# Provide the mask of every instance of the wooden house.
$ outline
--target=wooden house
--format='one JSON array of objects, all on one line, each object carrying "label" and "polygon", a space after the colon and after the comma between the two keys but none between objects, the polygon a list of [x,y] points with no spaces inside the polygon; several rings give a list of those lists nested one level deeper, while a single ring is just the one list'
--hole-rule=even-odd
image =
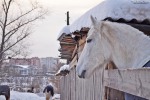
[{"label": "wooden house", "polygon": [[[69,31],[61,31],[59,38],[61,48],[59,50],[61,55],[60,58],[65,59],[67,59],[68,63],[70,66],[70,73],[66,76],[63,77],[60,82],[61,88],[61,100],[102,100],[100,99],[103,95],[104,96],[106,100],[124,100],[124,95],[123,97],[124,92],[125,92],[138,96],[148,99],[150,99],[150,89],[148,85],[150,81],[149,76],[150,76],[149,69],[144,69],[124,70],[120,70],[120,71],[123,76],[123,81],[122,81],[118,78],[119,76],[118,69],[114,68],[112,63],[108,64],[108,68],[105,70],[104,81],[105,87],[109,91],[105,91],[104,95],[101,92],[101,88],[102,88],[99,83],[101,82],[100,74],[99,70],[96,71],[90,79],[81,79],[76,75],[76,71],[75,68],[81,53],[84,47],[85,41],[89,30],[91,25],[90,17],[91,15],[97,19],[98,20],[109,21],[128,24],[135,28],[136,28],[143,32],[147,35],[150,36],[150,18],[149,20],[150,12],[150,3],[145,1],[146,2],[142,3],[135,1],[136,2],[129,0],[130,1],[123,0],[117,3],[112,3],[116,1],[115,0],[109,1],[111,0],[108,0],[101,3],[87,12],[69,26],[67,26],[67,27]],[[143,81],[138,82],[136,81],[138,80],[142,80]],[[140,87],[140,85],[142,89],[136,89]],[[112,70],[109,69],[114,69]],[[135,76],[140,76],[138,77]]]}]

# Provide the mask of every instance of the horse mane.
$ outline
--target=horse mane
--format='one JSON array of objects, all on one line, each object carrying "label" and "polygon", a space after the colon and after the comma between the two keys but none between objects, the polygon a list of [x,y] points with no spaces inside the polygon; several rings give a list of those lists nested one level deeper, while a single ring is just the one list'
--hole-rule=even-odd
[{"label": "horse mane", "polygon": [[106,41],[110,44],[111,50],[110,52],[113,53],[112,56],[111,56],[114,61],[113,61],[117,67],[122,68],[130,68],[128,67],[137,68],[141,68],[144,64],[150,60],[150,38],[147,36],[142,32],[137,29],[134,28],[126,24],[114,23],[116,22],[101,21],[103,22],[100,22],[99,26],[94,26],[96,27],[100,27],[101,30],[100,33],[103,39],[108,40]]}]

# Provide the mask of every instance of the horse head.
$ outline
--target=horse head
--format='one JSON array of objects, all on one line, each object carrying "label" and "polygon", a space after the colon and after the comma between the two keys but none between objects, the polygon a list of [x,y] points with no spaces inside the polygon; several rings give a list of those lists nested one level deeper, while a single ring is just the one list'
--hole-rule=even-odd
[{"label": "horse head", "polygon": [[98,68],[103,68],[111,61],[115,64],[118,69],[133,68],[140,68],[150,60],[150,39],[148,36],[144,35],[144,33],[128,25],[124,24],[114,23],[116,22],[100,21],[101,22],[96,21],[93,17],[91,17],[92,23],[93,24],[88,33],[88,34],[84,48],[80,56],[79,60],[77,64],[76,71],[79,77],[82,78],[86,78],[90,77],[93,72]]},{"label": "horse head", "polygon": [[104,66],[106,62],[105,63],[106,59],[106,55],[111,54],[108,52],[103,52],[105,51],[109,51],[103,48],[104,47],[103,44],[105,42],[102,42],[102,33],[101,29],[103,25],[103,21],[99,22],[97,22],[92,16],[91,19],[93,25],[89,31],[88,34],[84,48],[80,56],[79,60],[77,64],[76,70],[79,77],[84,78],[89,77],[94,70],[99,66]]}]

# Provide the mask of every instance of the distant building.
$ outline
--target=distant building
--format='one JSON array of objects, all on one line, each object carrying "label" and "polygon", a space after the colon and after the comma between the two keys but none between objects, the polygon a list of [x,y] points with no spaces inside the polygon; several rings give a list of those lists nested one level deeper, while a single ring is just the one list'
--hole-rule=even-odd
[{"label": "distant building", "polygon": [[41,58],[40,61],[42,62],[40,62],[43,69],[45,69],[46,73],[47,72],[55,71],[56,68],[58,63],[59,63],[59,58],[47,57],[45,58]]},{"label": "distant building", "polygon": [[13,58],[9,60],[9,64],[12,65],[27,65],[39,67],[41,66],[40,61],[41,60],[37,57],[33,57],[31,58]]},{"label": "distant building", "polygon": [[41,67],[40,58],[36,57],[32,57],[31,60],[31,64],[29,65],[34,66]]},{"label": "distant building", "polygon": [[35,92],[39,92],[43,91],[43,89],[47,84],[51,83],[55,86],[55,90],[58,94],[59,92],[59,78],[57,79],[58,78],[54,76],[57,70],[62,64],[59,60],[59,58],[48,57],[44,58],[33,57],[31,58],[13,58],[9,59],[9,62],[2,65],[4,66],[3,71],[1,69],[2,75],[4,77],[0,78],[0,84],[8,84],[11,88],[13,90],[21,91],[17,89],[17,87],[21,87],[23,92],[24,91],[25,91],[32,86],[36,87],[35,88]]},{"label": "distant building", "polygon": [[35,68],[32,67],[28,65],[13,65],[8,67],[10,68],[8,69],[9,71],[9,75],[12,76],[21,76],[34,75],[37,73]]}]

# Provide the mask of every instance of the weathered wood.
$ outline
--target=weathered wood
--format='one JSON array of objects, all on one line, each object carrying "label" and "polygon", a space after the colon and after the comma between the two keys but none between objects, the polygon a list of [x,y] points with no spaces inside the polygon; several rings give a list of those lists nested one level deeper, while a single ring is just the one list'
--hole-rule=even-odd
[{"label": "weathered wood", "polygon": [[59,53],[62,54],[66,54],[64,53],[68,54],[72,54],[72,51],[66,50],[63,51]]},{"label": "weathered wood", "polygon": [[57,39],[60,41],[64,38],[66,34],[64,33],[62,33],[60,37]]},{"label": "weathered wood", "polygon": [[65,48],[63,49],[59,49],[60,52],[72,52],[74,50],[70,49],[69,50]]},{"label": "weathered wood", "polygon": [[[61,52],[67,50],[68,51],[69,51],[73,52],[74,48],[74,46],[63,46],[63,48]],[[68,50],[68,49],[69,49],[70,50]]]},{"label": "weathered wood", "polygon": [[63,55],[59,56],[61,59],[71,59],[71,56],[67,55]]},{"label": "weathered wood", "polygon": [[96,71],[92,77],[88,79],[80,79],[76,74],[75,66],[74,68],[73,66],[70,72],[67,76],[65,76],[61,79],[62,85],[65,89],[60,91],[62,92],[61,97],[62,95],[61,100],[102,100],[100,99],[102,95],[101,94],[101,86],[100,82],[101,82],[100,71]]},{"label": "weathered wood", "polygon": [[75,41],[74,43],[64,42],[60,42],[60,45],[76,45]]},{"label": "weathered wood", "polygon": [[150,81],[150,77],[149,79],[150,73],[150,69],[144,68],[142,69],[134,69],[120,70],[114,69],[116,70],[107,70],[105,71],[104,80],[105,86],[115,89],[122,91],[138,96],[145,98],[150,99],[150,86],[149,88]]},{"label": "weathered wood", "polygon": [[[104,76],[104,86],[111,88],[110,91],[109,97],[114,98],[116,98],[119,100],[124,100],[124,97],[118,92],[121,91],[122,91],[135,95],[145,98],[150,99],[150,89],[149,85],[150,81],[149,74],[150,76],[150,69],[136,69],[120,70],[115,69],[111,70],[106,70]],[[70,72],[66,77],[65,75],[64,79],[66,80],[60,81],[64,84],[60,86],[62,86],[64,90],[63,94],[61,94],[62,98],[64,98],[60,100],[101,100],[99,99],[103,96],[101,93],[102,88],[100,84],[102,80],[100,70],[98,70],[92,75],[90,79],[81,79],[76,76],[75,68],[73,66]],[[117,96],[112,95],[115,93],[115,94],[119,93],[118,94]],[[112,100],[110,98],[108,99]]]},{"label": "weathered wood", "polygon": [[63,55],[67,55],[71,56],[73,54],[69,52],[62,52],[59,54]]},{"label": "weathered wood", "polygon": [[65,42],[72,43],[77,43],[71,39],[64,39],[62,40],[61,41],[61,42]]}]

